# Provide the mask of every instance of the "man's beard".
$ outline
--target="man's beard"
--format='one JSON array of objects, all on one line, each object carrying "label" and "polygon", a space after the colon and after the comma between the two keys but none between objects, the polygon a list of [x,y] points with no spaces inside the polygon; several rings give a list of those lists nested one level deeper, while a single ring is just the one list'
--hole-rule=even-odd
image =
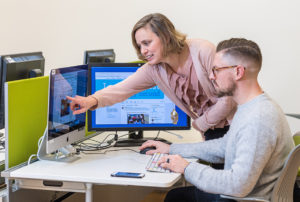
[{"label": "man's beard", "polygon": [[217,93],[216,91],[218,97],[229,96],[233,96],[234,92],[236,89],[236,84],[232,81],[231,80],[230,86],[226,89],[220,90],[222,89],[216,89]]}]

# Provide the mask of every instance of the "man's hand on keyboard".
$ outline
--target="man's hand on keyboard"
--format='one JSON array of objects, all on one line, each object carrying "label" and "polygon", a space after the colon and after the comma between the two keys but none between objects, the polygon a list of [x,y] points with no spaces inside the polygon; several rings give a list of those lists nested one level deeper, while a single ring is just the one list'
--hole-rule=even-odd
[{"label": "man's hand on keyboard", "polygon": [[145,153],[148,155],[150,155],[156,153],[169,153],[170,147],[171,146],[167,144],[159,141],[149,140],[147,141],[140,146],[139,149],[142,150],[145,148],[150,147],[154,147],[157,149],[150,150]]},{"label": "man's hand on keyboard", "polygon": [[163,168],[168,169],[172,171],[178,173],[180,173],[184,174],[185,167],[186,168],[189,164],[189,162],[180,156],[178,155],[166,155],[168,156],[164,156],[158,161],[158,165],[162,167]]}]

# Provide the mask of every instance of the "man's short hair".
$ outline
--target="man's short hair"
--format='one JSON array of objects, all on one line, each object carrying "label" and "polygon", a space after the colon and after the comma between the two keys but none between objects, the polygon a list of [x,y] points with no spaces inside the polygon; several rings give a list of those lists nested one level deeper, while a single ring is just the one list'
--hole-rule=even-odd
[{"label": "man's short hair", "polygon": [[227,55],[227,54],[238,58],[244,58],[248,60],[250,60],[257,64],[259,68],[261,67],[262,63],[262,56],[261,51],[258,45],[254,42],[253,41],[242,38],[230,38],[232,39],[222,41],[218,44],[216,52],[224,51],[224,54]]}]

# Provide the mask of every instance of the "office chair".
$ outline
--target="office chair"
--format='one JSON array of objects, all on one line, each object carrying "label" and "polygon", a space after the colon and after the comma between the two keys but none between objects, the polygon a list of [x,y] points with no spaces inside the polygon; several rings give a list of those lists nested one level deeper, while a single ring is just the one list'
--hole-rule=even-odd
[{"label": "office chair", "polygon": [[[294,142],[296,146],[299,145],[300,145],[300,131],[299,131],[293,135]],[[299,191],[300,187],[300,168],[299,166],[298,173],[296,180],[297,185],[295,186],[298,186],[297,194],[300,195]]]},{"label": "office chair", "polygon": [[[293,192],[299,166],[300,166],[300,144],[298,144],[289,154],[286,160],[283,168],[276,182],[272,192],[271,198],[271,202],[292,202],[293,200]],[[259,198],[245,197],[234,197],[225,195],[221,195],[222,198],[226,198],[235,200],[240,201],[251,201],[270,202],[267,200]],[[299,134],[300,136],[300,131]]]}]

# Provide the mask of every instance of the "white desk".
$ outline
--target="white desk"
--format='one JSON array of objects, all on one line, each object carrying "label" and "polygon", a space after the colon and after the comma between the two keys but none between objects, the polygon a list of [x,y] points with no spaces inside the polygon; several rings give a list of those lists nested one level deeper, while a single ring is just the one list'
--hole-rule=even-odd
[{"label": "white desk", "polygon": [[[118,185],[129,185],[155,187],[170,187],[181,178],[181,175],[177,173],[166,173],[146,172],[145,167],[151,156],[139,154],[132,151],[114,151],[103,154],[81,154],[81,159],[71,163],[56,162],[48,161],[38,161],[31,164],[18,168],[14,168],[2,172],[2,176],[3,176],[10,180],[15,180],[15,185],[9,188],[17,189],[21,188],[49,190],[63,191],[82,192],[86,192],[86,202],[92,202],[92,185],[95,184]],[[110,174],[115,171],[136,172],[145,173],[145,177],[140,179],[134,178],[127,178],[111,177]],[[56,186],[44,185],[49,181],[56,181],[61,184]]]}]

